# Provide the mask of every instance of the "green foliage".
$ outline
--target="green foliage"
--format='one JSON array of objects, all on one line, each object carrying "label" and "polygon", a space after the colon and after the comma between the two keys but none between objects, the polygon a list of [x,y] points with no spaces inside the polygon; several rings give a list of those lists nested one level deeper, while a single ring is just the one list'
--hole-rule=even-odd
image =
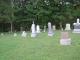
[{"label": "green foliage", "polygon": [[30,24],[33,20],[38,24],[42,25],[46,25],[48,21],[52,22],[53,25],[54,23],[57,24],[63,23],[67,24],[65,23],[70,23],[75,22],[73,21],[77,19],[75,18],[80,18],[80,1],[78,0],[8,0],[4,1],[6,0],[1,0],[0,3],[0,21],[3,22],[3,21],[8,22],[14,22],[12,23],[17,22],[23,22],[21,21],[25,22],[23,21],[30,22]]},{"label": "green foliage", "polygon": [[20,35],[21,33],[16,33],[18,34],[17,37],[13,37],[13,34],[3,33],[6,35],[2,36],[0,34],[0,60],[80,60],[80,39],[79,41],[80,37],[80,34],[74,34],[71,32],[69,32],[69,33],[71,40],[72,44],[69,46],[64,46],[60,45],[59,41],[60,42],[61,31],[55,31],[55,35],[51,37],[48,37],[47,32],[39,34],[36,38],[31,38],[30,33],[26,33],[29,35],[25,38],[21,37],[21,35]]}]

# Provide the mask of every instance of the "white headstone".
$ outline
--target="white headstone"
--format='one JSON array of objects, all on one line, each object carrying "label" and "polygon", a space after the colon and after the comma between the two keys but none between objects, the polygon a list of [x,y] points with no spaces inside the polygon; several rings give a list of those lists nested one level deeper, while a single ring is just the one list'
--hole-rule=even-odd
[{"label": "white headstone", "polygon": [[53,26],[53,30],[56,30],[56,28],[54,24]]},{"label": "white headstone", "polygon": [[66,24],[66,26],[65,30],[71,30],[70,25],[71,24]]},{"label": "white headstone", "polygon": [[48,22],[48,36],[53,36],[53,30],[52,32],[51,22]]},{"label": "white headstone", "polygon": [[44,32],[46,32],[46,26],[44,26]]},{"label": "white headstone", "polygon": [[37,24],[36,29],[37,31],[35,32],[40,33],[40,26],[38,25]]},{"label": "white headstone", "polygon": [[77,23],[79,23],[79,17],[77,20]]},{"label": "white headstone", "polygon": [[28,34],[24,31],[23,31],[21,36],[24,37],[28,36],[26,35]]},{"label": "white headstone", "polygon": [[17,33],[14,33],[14,37],[18,36],[17,35]]},{"label": "white headstone", "polygon": [[61,35],[60,44],[63,45],[71,45],[71,38],[69,38],[69,36],[68,32],[62,32]]},{"label": "white headstone", "polygon": [[78,18],[76,23],[73,23],[74,27],[73,33],[80,33],[80,25],[79,20]]},{"label": "white headstone", "polygon": [[32,30],[31,37],[36,37],[36,30],[35,25],[33,20],[33,23],[31,27],[31,32]]}]

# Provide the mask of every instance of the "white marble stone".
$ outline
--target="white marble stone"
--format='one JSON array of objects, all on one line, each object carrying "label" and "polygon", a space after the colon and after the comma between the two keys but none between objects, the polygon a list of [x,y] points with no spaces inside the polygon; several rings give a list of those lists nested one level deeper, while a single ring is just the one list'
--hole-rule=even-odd
[{"label": "white marble stone", "polygon": [[24,37],[28,36],[27,35],[26,31],[23,31],[21,36]]},{"label": "white marble stone", "polygon": [[51,25],[51,22],[48,22],[48,36],[53,36],[54,33],[53,33]]},{"label": "white marble stone", "polygon": [[17,33],[14,33],[14,37],[18,36],[17,35]]},{"label": "white marble stone", "polygon": [[79,20],[78,18],[76,23],[73,23],[74,26],[73,33],[80,33],[80,25]]},{"label": "white marble stone", "polygon": [[40,26],[38,25],[37,24],[36,29],[37,31],[35,32],[40,33]]},{"label": "white marble stone", "polygon": [[31,27],[31,32],[32,30],[31,37],[36,37],[37,33],[36,35],[36,27],[34,23],[34,21]]},{"label": "white marble stone", "polygon": [[66,24],[66,26],[65,30],[71,30],[70,25],[71,24]]}]

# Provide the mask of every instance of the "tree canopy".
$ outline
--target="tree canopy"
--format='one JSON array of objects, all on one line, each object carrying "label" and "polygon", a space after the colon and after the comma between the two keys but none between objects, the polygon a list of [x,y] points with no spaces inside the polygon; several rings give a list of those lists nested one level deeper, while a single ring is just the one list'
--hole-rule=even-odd
[{"label": "tree canopy", "polygon": [[53,23],[51,24],[55,24],[59,29],[61,24],[62,25],[64,26],[64,22],[65,24],[68,23],[72,24],[76,19],[76,18],[80,18],[80,0],[0,0],[0,24],[3,25],[3,23],[7,24],[8,22],[9,27],[7,28],[11,27],[11,30],[16,30],[14,29],[20,30],[20,27],[24,27],[24,29],[29,29],[31,24],[32,24],[32,21],[35,21],[35,23],[41,25],[42,29],[43,27],[43,25],[47,25],[47,24],[49,21]]}]

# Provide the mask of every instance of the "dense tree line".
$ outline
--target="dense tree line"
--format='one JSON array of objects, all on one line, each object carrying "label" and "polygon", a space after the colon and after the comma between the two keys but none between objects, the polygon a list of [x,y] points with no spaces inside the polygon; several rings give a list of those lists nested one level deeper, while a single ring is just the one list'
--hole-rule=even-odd
[{"label": "dense tree line", "polygon": [[63,27],[64,28],[66,23],[70,23],[72,26],[72,23],[76,21],[76,18],[80,18],[80,0],[0,0],[0,31],[12,31],[10,32],[17,30],[15,31],[26,30],[30,30],[30,28],[33,20],[36,24],[39,24],[42,29],[45,24],[46,26],[49,21],[54,25],[54,23],[57,27],[57,29],[59,29]]}]

